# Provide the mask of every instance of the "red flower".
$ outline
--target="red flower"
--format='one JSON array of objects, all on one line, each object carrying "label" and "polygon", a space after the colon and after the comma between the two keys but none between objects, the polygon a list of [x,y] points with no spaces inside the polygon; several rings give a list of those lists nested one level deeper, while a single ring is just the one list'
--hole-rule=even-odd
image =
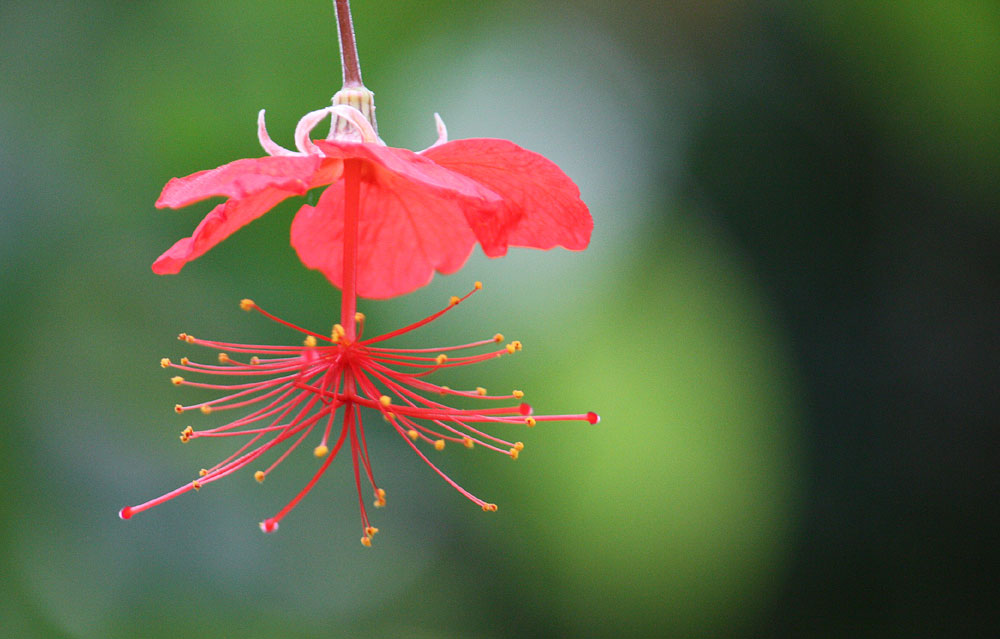
[{"label": "red flower", "polygon": [[[558,246],[580,251],[588,245],[593,222],[575,184],[552,162],[511,142],[488,138],[447,141],[446,129],[437,115],[439,141],[420,153],[383,145],[371,122],[370,92],[363,88],[337,93],[334,106],[306,114],[295,131],[296,153],[272,143],[264,124],[264,110],[258,116],[259,139],[269,157],[238,160],[217,168],[169,180],[155,206],[177,208],[214,196],[228,197],[204,218],[190,238],[183,238],[155,261],[153,271],[160,274],[175,273],[236,231],[287,198],[326,186],[315,206],[303,205],[294,218],[290,240],[305,265],[319,270],[336,286],[343,287],[344,161],[357,160],[362,164],[357,257],[357,295],[370,298],[387,298],[406,293],[429,282],[434,272],[453,273],[465,263],[477,241],[489,257],[504,256],[509,246],[549,249]],[[311,130],[328,114],[335,120],[326,140],[310,140]]]},{"label": "red flower", "polygon": [[[185,358],[176,364],[167,359],[160,360],[163,367],[224,378],[236,376],[251,380],[239,383],[201,383],[178,376],[171,378],[175,385],[222,390],[222,397],[201,403],[174,407],[178,414],[197,409],[204,413],[249,408],[251,412],[222,426],[205,430],[183,429],[181,436],[183,443],[197,438],[239,436],[248,438],[231,456],[200,473],[198,478],[153,500],[120,510],[123,519],[222,478],[253,463],[271,462],[253,475],[260,483],[297,447],[312,435],[318,442],[312,452],[324,461],[304,488],[277,514],[260,522],[264,532],[273,532],[281,521],[312,488],[347,441],[361,510],[362,542],[367,547],[377,529],[371,525],[364,505],[363,483],[369,483],[377,506],[384,506],[387,493],[375,482],[362,419],[362,408],[378,411],[387,423],[415,453],[456,490],[488,512],[497,507],[467,492],[427,458],[424,448],[443,449],[448,441],[470,448],[480,446],[516,459],[524,446],[484,432],[482,424],[493,426],[535,425],[539,421],[574,420],[598,423],[596,413],[534,416],[521,391],[490,396],[485,389],[455,390],[429,382],[424,377],[440,369],[473,364],[521,350],[520,341],[505,342],[502,335],[462,345],[437,348],[389,348],[382,343],[434,321],[482,287],[477,281],[475,289],[462,298],[454,297],[446,308],[411,325],[371,339],[361,339],[364,317],[356,314],[357,339],[350,341],[343,326],[336,324],[330,337],[292,325],[268,313],[248,299],[240,304],[246,310],[255,310],[306,335],[304,346],[243,345],[203,340],[182,333],[179,338],[189,343],[222,350],[218,364],[197,364]],[[443,396],[499,405],[455,409],[439,401]]]},{"label": "red flower", "polygon": [[[180,335],[188,343],[223,349],[217,365],[162,359],[162,366],[221,378],[245,377],[239,384],[194,382],[176,375],[174,384],[219,390],[224,394],[215,400],[175,408],[180,413],[197,408],[205,413],[247,407],[251,412],[224,425],[206,430],[184,429],[181,441],[204,437],[241,436],[248,438],[229,458],[201,472],[199,478],[153,500],[120,510],[123,519],[228,475],[272,454],[270,465],[254,474],[260,482],[317,429],[322,432],[313,453],[325,458],[312,480],[280,511],[260,524],[269,533],[316,484],[339,450],[348,442],[361,506],[362,543],[369,545],[376,530],[369,522],[362,495],[362,473],[371,485],[377,507],[385,504],[385,492],[375,482],[361,415],[363,409],[376,410],[410,447],[454,488],[487,511],[497,508],[461,488],[430,461],[421,448],[427,445],[439,450],[449,441],[484,447],[516,459],[524,446],[486,433],[482,425],[533,425],[543,420],[599,421],[596,413],[533,416],[520,391],[491,396],[482,388],[457,392],[424,379],[438,369],[471,364],[521,350],[520,342],[503,343],[502,335],[467,344],[437,348],[389,348],[382,343],[433,321],[469,296],[452,298],[450,306],[416,323],[375,338],[362,340],[363,316],[356,312],[357,296],[383,298],[403,294],[428,282],[436,271],[449,274],[462,266],[477,241],[489,257],[504,255],[508,246],[586,248],[593,224],[573,182],[547,159],[504,140],[477,139],[448,142],[446,129],[438,116],[438,142],[420,153],[385,146],[376,134],[372,95],[361,82],[347,0],[336,0],[345,87],[333,97],[334,106],[304,115],[295,131],[296,152],[272,143],[259,113],[258,137],[269,157],[241,160],[167,183],[156,205],[178,208],[215,195],[229,198],[210,212],[191,236],[178,242],[152,265],[155,273],[173,273],[285,199],[325,186],[315,206],[303,205],[293,221],[290,238],[302,261],[342,289],[340,320],[329,337],[288,324],[245,299],[242,305],[307,335],[303,347],[230,344]],[[490,403],[487,407],[455,408],[441,402],[440,396]],[[311,130],[328,115],[334,120],[325,140],[310,140]]]}]

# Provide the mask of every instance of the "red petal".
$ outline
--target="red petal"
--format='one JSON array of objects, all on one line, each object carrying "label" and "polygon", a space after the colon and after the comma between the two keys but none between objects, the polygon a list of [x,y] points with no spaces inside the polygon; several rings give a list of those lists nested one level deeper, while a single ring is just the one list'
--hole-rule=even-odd
[{"label": "red petal", "polygon": [[477,180],[468,178],[447,169],[410,150],[371,144],[316,140],[316,144],[330,159],[362,159],[376,172],[365,177],[386,183],[401,180],[416,184],[440,195],[464,198],[469,206],[482,206],[486,210],[494,210],[500,198]]},{"label": "red petal", "polygon": [[264,214],[284,199],[300,193],[273,188],[269,188],[259,193],[240,199],[231,199],[215,207],[198,225],[191,237],[181,239],[155,261],[151,269],[158,274],[177,274],[186,263],[198,258],[241,227]]},{"label": "red petal", "polygon": [[212,196],[223,196],[240,199],[272,187],[300,194],[317,185],[334,181],[340,174],[339,163],[330,162],[323,172],[324,181],[317,182],[316,178],[323,159],[315,156],[299,157],[268,157],[237,160],[214,169],[198,172],[183,178],[173,178],[165,186],[155,205],[159,208],[179,208]]},{"label": "red petal", "polygon": [[[458,270],[470,255],[476,240],[464,217],[465,201],[452,195],[441,196],[426,185],[396,178],[385,181],[366,178],[361,184],[360,201],[357,294],[369,298],[387,298],[407,293],[430,282],[435,270],[446,274]],[[342,287],[342,248],[344,185],[340,181],[326,189],[315,206],[303,206],[294,218],[291,230],[291,241],[305,266],[321,271],[335,286]]]},{"label": "red petal", "polygon": [[487,255],[494,257],[505,254],[508,245],[547,249],[559,246],[574,250],[583,250],[589,243],[593,223],[587,207],[580,198],[579,189],[566,174],[553,163],[539,154],[526,150],[507,140],[481,138],[452,141],[426,150],[422,154],[441,166],[471,178],[503,197],[505,206],[500,214],[466,209],[468,222]]},{"label": "red petal", "polygon": [[237,230],[265,213],[286,198],[303,194],[311,188],[330,183],[342,173],[342,162],[312,157],[269,157],[238,160],[217,168],[170,180],[156,203],[158,207],[178,208],[211,196],[229,196],[229,200],[215,207],[201,222],[190,237],[179,240],[154,262],[152,269],[156,274],[174,274],[179,272],[186,263],[199,257]]}]

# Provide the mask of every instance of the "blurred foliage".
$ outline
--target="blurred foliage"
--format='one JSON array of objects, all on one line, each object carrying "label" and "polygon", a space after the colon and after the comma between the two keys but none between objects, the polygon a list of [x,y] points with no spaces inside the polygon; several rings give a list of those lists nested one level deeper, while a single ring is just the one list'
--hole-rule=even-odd
[{"label": "blurred foliage", "polygon": [[527,445],[519,461],[450,448],[434,458],[465,487],[501,505],[491,516],[467,503],[371,419],[372,464],[390,494],[374,549],[361,548],[349,463],[338,463],[274,536],[261,535],[255,523],[282,506],[313,472],[313,458],[292,459],[264,487],[241,475],[122,523],[117,508],[171,489],[228,447],[177,445],[176,393],[156,361],[191,353],[173,338],[181,330],[234,341],[283,342],[288,332],[237,310],[236,301],[248,295],[297,323],[326,330],[339,296],[318,274],[303,270],[286,238],[296,202],[280,206],[174,277],[153,277],[148,264],[209,210],[155,211],[152,204],[166,179],[257,154],[255,113],[265,107],[274,139],[287,144],[299,115],[325,104],[339,84],[335,27],[329,2],[158,2],[6,0],[0,7],[0,278],[2,451],[9,462],[0,493],[0,625],[8,637],[309,637],[974,636],[985,635],[994,601],[995,436],[997,243],[1000,202],[1000,10],[989,0],[770,3],[757,0],[623,4],[581,0],[454,2],[354,1],[355,21],[366,82],[376,93],[382,137],[394,145],[421,149],[434,139],[432,113],[441,112],[453,137],[503,136],[551,157],[576,180],[596,219],[592,247],[583,253],[515,251],[501,261],[475,255],[465,269],[406,297],[362,304],[377,332],[425,315],[478,278],[487,287],[458,312],[411,338],[421,344],[480,338],[499,330],[526,343],[526,349],[447,383],[523,388],[539,411],[600,411],[598,426],[547,424],[517,434]]}]

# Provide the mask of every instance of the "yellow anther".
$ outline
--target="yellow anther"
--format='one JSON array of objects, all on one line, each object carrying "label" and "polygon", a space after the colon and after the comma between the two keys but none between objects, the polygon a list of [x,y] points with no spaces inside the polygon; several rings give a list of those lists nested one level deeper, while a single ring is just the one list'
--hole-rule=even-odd
[{"label": "yellow anther", "polygon": [[476,281],[474,285],[475,290],[481,290],[483,286],[482,282],[480,281]]},{"label": "yellow anther", "polygon": [[225,364],[230,362],[231,360],[227,354],[221,351],[218,355],[218,360],[220,364]]},{"label": "yellow anther", "polygon": [[175,376],[170,379],[172,384],[176,385],[180,385],[184,382],[184,378],[180,376]]},{"label": "yellow anther", "polygon": [[182,357],[180,361],[181,364],[183,365],[187,365],[191,362],[190,361],[187,357]]},{"label": "yellow anther", "polygon": [[199,475],[203,477],[207,475],[209,471],[208,470],[203,468],[199,470]]},{"label": "yellow anther", "polygon": [[324,457],[328,454],[329,450],[326,445],[320,445],[315,447],[313,453],[315,457],[320,458]]},{"label": "yellow anther", "polygon": [[163,368],[167,368],[171,366],[171,360],[168,358],[161,358],[160,363],[161,367]]},{"label": "yellow anther", "polygon": [[500,333],[496,333],[493,338],[493,342],[500,343],[504,341],[504,336]]},{"label": "yellow anther", "polygon": [[468,448],[472,449],[474,445],[474,441],[470,438],[466,436],[467,437],[463,437],[463,445]]},{"label": "yellow anther", "polygon": [[509,456],[510,456],[512,460],[517,460],[519,455],[519,450],[513,447],[509,449]]},{"label": "yellow anther", "polygon": [[196,480],[192,482],[192,488],[197,491],[201,489],[201,483]]},{"label": "yellow anther", "polygon": [[207,415],[211,413],[213,409],[212,407],[208,405],[200,406],[200,410],[202,413]]},{"label": "yellow anther", "polygon": [[476,389],[476,393],[480,396],[484,396],[487,394],[487,390],[483,387],[477,387]]},{"label": "yellow anther", "polygon": [[497,505],[492,503],[484,503],[482,507],[483,511],[488,512],[496,512],[497,510]]},{"label": "yellow anther", "polygon": [[371,538],[367,536],[365,536],[360,539],[362,545],[366,547],[371,547],[372,541],[371,543]]},{"label": "yellow anther", "polygon": [[436,450],[440,451],[444,449],[445,447],[445,442],[443,439],[439,439],[434,442],[434,446]]},{"label": "yellow anther", "polygon": [[513,354],[516,350],[516,348],[513,343],[512,343],[505,345],[505,348],[508,354]]},{"label": "yellow anther", "polygon": [[179,414],[183,412],[184,411],[184,407],[183,406],[179,404],[175,404],[174,409],[175,412]]},{"label": "yellow anther", "polygon": [[518,390],[513,390],[512,394],[515,399],[519,399],[523,398],[524,394],[522,391]]},{"label": "yellow anther", "polygon": [[384,489],[377,489],[375,492],[375,496],[376,498],[374,502],[375,507],[384,507],[386,504],[386,493]]},{"label": "yellow anther", "polygon": [[450,387],[446,385],[442,385],[439,389],[439,394],[443,396],[447,394],[451,391]]},{"label": "yellow anther", "polygon": [[379,532],[379,529],[375,527],[369,526],[365,529],[366,536],[370,537],[369,538],[374,536],[375,534]]},{"label": "yellow anther", "polygon": [[304,346],[312,348],[316,346],[316,339],[313,335],[308,335],[303,342]]},{"label": "yellow anther", "polygon": [[181,432],[180,439],[182,443],[187,443],[190,439],[193,433],[193,428],[190,426],[188,426]]},{"label": "yellow anther", "polygon": [[183,333],[178,334],[178,339],[181,341],[186,341],[188,336],[187,334],[182,332]]},{"label": "yellow anther", "polygon": [[390,397],[386,395],[380,395],[379,401],[382,407],[387,408],[391,405],[392,401]]},{"label": "yellow anther", "polygon": [[239,304],[241,309],[245,311],[250,311],[256,306],[253,300],[245,298],[241,300]]},{"label": "yellow anther", "polygon": [[456,296],[452,296],[450,299],[450,305],[453,306],[459,304],[461,300],[460,298]]},{"label": "yellow anther", "polygon": [[334,343],[339,343],[346,333],[342,325],[338,323],[333,326],[331,333],[331,338]]},{"label": "yellow anther", "polygon": [[409,436],[411,440],[415,441],[419,438],[419,434],[417,430],[413,429],[411,429],[407,431],[407,435]]},{"label": "yellow anther", "polygon": [[355,321],[358,323],[362,323],[365,321],[366,317],[363,313],[359,312],[355,312]]},{"label": "yellow anther", "polygon": [[265,480],[266,474],[262,471],[259,470],[254,473],[254,477],[255,479],[258,483],[262,483]]},{"label": "yellow anther", "polygon": [[524,446],[523,442],[515,442],[513,448],[519,451],[524,450]]},{"label": "yellow anther", "polygon": [[260,361],[259,357],[257,356],[252,356],[250,360],[250,364],[253,365],[259,365]]},{"label": "yellow anther", "polygon": [[535,418],[530,416],[529,416],[525,418],[525,423],[526,423],[528,427],[534,427],[537,423]]},{"label": "yellow anther", "polygon": [[435,359],[435,360],[438,365],[442,365],[448,359],[447,355],[442,353],[438,355]]}]

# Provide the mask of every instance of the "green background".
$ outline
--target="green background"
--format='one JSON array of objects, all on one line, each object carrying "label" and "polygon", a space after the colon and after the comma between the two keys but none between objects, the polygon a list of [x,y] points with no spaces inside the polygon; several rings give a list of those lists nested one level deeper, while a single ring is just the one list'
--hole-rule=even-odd
[{"label": "green background", "polygon": [[178,397],[158,359],[200,354],[175,341],[179,331],[230,341],[283,343],[298,337],[236,307],[245,296],[295,322],[325,331],[337,316],[338,292],[301,265],[286,239],[296,203],[285,203],[173,277],[154,277],[148,265],[209,210],[156,211],[152,204],[167,179],[261,153],[255,135],[256,112],[265,107],[272,136],[286,146],[301,114],[325,106],[340,82],[331,5],[318,1],[5,1],[0,7],[0,414],[5,471],[0,481],[0,624],[10,637],[848,637],[977,636],[995,628],[996,427],[997,213],[1000,207],[1000,8],[987,0],[621,3],[585,1],[354,2],[365,83],[376,93],[381,137],[394,146],[422,149],[434,140],[432,113],[440,112],[453,137],[502,137],[547,155],[576,180],[596,220],[591,247],[584,253],[517,251],[498,261],[476,254],[463,270],[395,301],[361,303],[375,332],[427,315],[480,279],[485,290],[413,339],[413,345],[470,341],[499,331],[526,344],[524,352],[468,371],[451,384],[524,389],[538,412],[598,411],[601,425],[548,423],[510,435],[527,443],[519,461],[453,446],[433,457],[462,484],[501,508],[487,515],[446,486],[374,418],[367,429],[375,472],[389,493],[389,507],[373,512],[380,533],[371,549],[361,547],[350,463],[340,459],[273,536],[256,528],[309,479],[316,459],[295,455],[261,487],[246,472],[122,523],[116,511],[175,487],[228,452],[226,441],[179,446]]}]

